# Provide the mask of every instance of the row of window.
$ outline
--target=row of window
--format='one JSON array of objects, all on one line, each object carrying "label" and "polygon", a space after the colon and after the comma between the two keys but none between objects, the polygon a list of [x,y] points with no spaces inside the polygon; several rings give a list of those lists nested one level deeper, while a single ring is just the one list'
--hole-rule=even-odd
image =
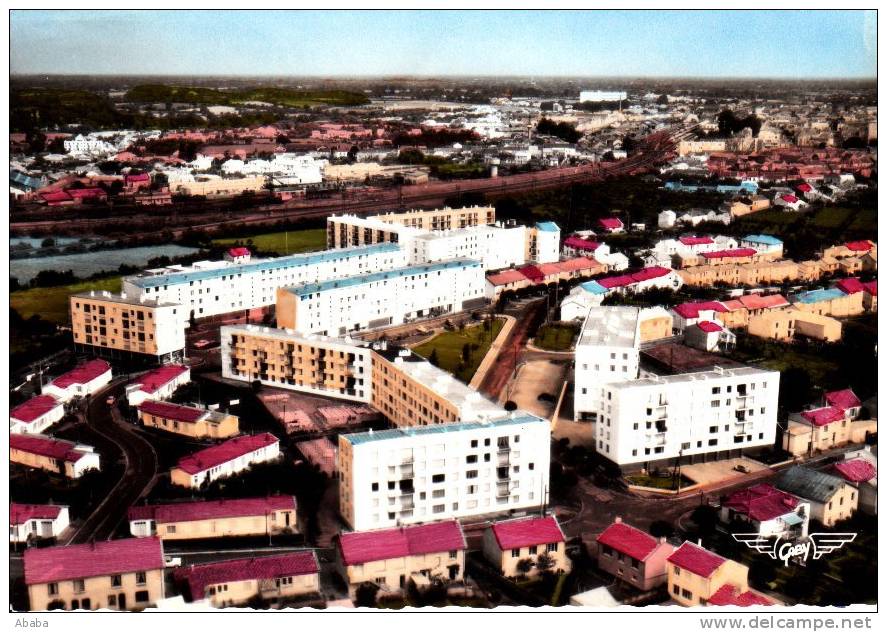
[{"label": "row of window", "polygon": [[[548,553],[557,552],[559,549],[559,545],[558,541],[553,543],[547,543],[545,546],[545,552]],[[535,555],[538,553],[539,545],[532,545],[527,548],[527,554],[531,555]],[[523,549],[519,548],[511,549],[511,558],[519,558]]]}]

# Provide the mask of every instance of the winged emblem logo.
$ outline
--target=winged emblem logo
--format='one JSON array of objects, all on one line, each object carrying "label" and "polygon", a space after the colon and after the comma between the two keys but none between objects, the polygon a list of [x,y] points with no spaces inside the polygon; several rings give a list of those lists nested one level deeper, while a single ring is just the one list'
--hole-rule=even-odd
[{"label": "winged emblem logo", "polygon": [[772,538],[764,537],[757,533],[733,534],[735,540],[760,553],[768,555],[771,559],[783,561],[787,567],[791,559],[803,564],[812,554],[812,559],[817,560],[827,554],[838,550],[848,543],[854,541],[857,535],[856,533],[817,533],[809,533],[806,539],[798,540],[787,540],[781,537]]}]

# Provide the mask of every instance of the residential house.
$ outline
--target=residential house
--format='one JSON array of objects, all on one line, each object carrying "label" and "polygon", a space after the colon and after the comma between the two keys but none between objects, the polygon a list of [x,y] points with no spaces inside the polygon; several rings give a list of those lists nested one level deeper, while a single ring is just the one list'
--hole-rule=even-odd
[{"label": "residential house", "polygon": [[[486,559],[506,577],[510,578],[524,575],[530,577],[536,576],[546,570],[556,573],[569,573],[571,569],[571,562],[566,554],[566,539],[555,516],[520,518],[496,522],[485,530],[483,541],[483,552]],[[542,561],[547,556],[548,568]]]},{"label": "residential house", "polygon": [[748,567],[718,555],[690,542],[685,542],[667,558],[668,592],[671,598],[680,605],[687,606],[713,605],[722,606],[743,606],[774,605],[772,600],[749,588],[748,579]]},{"label": "residential house", "polygon": [[603,571],[617,578],[644,592],[652,590],[667,582],[666,560],[675,550],[674,546],[666,542],[664,538],[655,538],[644,532],[623,522],[618,516],[613,523],[605,529],[597,539],[598,551],[598,567]]},{"label": "residential house", "polygon": [[180,386],[190,382],[190,367],[182,365],[173,364],[159,367],[140,376],[126,386],[126,395],[129,406],[137,407],[147,400],[159,401],[170,397],[176,390]]},{"label": "residential house", "polygon": [[40,469],[72,479],[80,478],[85,472],[91,469],[100,469],[100,459],[93,447],[37,434],[11,434],[9,438],[10,450],[10,462],[36,469]]},{"label": "residential house", "polygon": [[42,394],[51,395],[60,401],[65,402],[69,401],[75,397],[83,397],[95,394],[110,382],[112,378],[112,372],[110,364],[100,359],[94,359],[78,366],[72,370],[56,378],[42,388]]},{"label": "residential house", "polygon": [[168,432],[185,436],[196,439],[217,439],[233,437],[239,433],[239,420],[237,416],[222,412],[201,408],[180,405],[162,401],[147,400],[138,406],[139,417],[143,425],[147,428],[154,428]]},{"label": "residential house", "polygon": [[17,543],[27,542],[32,539],[43,539],[56,538],[69,526],[69,507],[60,505],[36,504],[22,504],[12,502],[10,506],[10,543]]},{"label": "residential house", "polygon": [[53,425],[61,421],[65,413],[63,402],[50,395],[44,394],[32,398],[10,410],[10,432],[22,434],[40,434]]},{"label": "residential house", "polygon": [[872,515],[877,515],[877,456],[869,445],[860,450],[844,453],[845,460],[837,463],[833,466],[833,472],[838,476],[857,488],[859,495],[858,508],[865,513]]},{"label": "residential house", "polygon": [[170,472],[170,479],[173,484],[193,488],[198,488],[217,479],[235,475],[249,468],[254,464],[276,460],[280,456],[279,441],[274,435],[267,432],[256,435],[246,435],[233,438],[222,443],[182,458]]},{"label": "residential house", "polygon": [[850,518],[858,505],[858,490],[842,478],[800,466],[794,466],[778,475],[776,487],[810,503],[811,517],[827,527],[833,527],[837,522]]},{"label": "residential house", "polygon": [[764,538],[777,537],[784,540],[792,540],[801,539],[807,536],[810,515],[810,506],[789,493],[781,491],[769,484],[759,484],[731,493],[721,504],[721,520],[725,523],[743,525],[736,528],[736,532],[755,533]]}]

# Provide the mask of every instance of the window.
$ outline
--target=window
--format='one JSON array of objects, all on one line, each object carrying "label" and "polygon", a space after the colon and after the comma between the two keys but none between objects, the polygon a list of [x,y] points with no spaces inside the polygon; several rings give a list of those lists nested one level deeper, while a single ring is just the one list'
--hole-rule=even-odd
[{"label": "window", "polygon": [[75,579],[73,582],[74,593],[80,593],[85,591],[85,581],[82,579]]},{"label": "window", "polygon": [[692,599],[693,595],[692,592],[686,589],[682,589],[681,591],[682,595],[685,599]]},{"label": "window", "polygon": [[680,588],[678,585],[674,585],[673,588],[673,594],[675,595],[679,595],[680,593]]},{"label": "window", "polygon": [[172,534],[176,533],[176,525],[167,525],[166,530],[167,534]]},{"label": "window", "polygon": [[108,598],[108,603],[110,607],[116,607],[117,605],[117,596],[115,595],[109,595]]},{"label": "window", "polygon": [[681,571],[680,567],[675,566],[674,569],[674,575],[676,576],[680,576],[681,572]]},{"label": "window", "polygon": [[466,472],[466,478],[469,479],[473,479],[478,477],[478,470],[470,470]]},{"label": "window", "polygon": [[144,603],[149,601],[149,593],[146,589],[141,591],[136,591],[135,596],[135,601],[140,603]]},{"label": "window", "polygon": [[533,555],[537,554],[537,548],[539,548],[535,545],[529,547],[529,554]]},{"label": "window", "polygon": [[449,559],[457,559],[458,553],[458,551],[456,550],[452,550],[450,551],[449,552]]},{"label": "window", "polygon": [[122,584],[122,579],[121,575],[113,575],[111,578],[111,583],[112,587],[120,587]]},{"label": "window", "polygon": [[472,464],[477,462],[477,455],[467,455],[466,458],[466,463]]},{"label": "window", "polygon": [[58,584],[56,583],[49,583],[48,586],[48,594],[51,595],[58,595]]},{"label": "window", "polygon": [[138,585],[142,585],[146,584],[146,573],[144,572],[137,572],[136,575],[136,582]]},{"label": "window", "polygon": [[473,448],[477,448],[478,446],[478,440],[474,439],[476,440],[471,440],[471,447]]},{"label": "window", "polygon": [[512,558],[516,558],[520,557],[520,550],[519,548],[517,549],[512,549],[511,552],[511,556]]},{"label": "window", "polygon": [[443,513],[445,510],[445,506],[444,504],[440,504],[438,505],[434,505],[433,508],[433,513]]},{"label": "window", "polygon": [[372,483],[372,491],[377,491],[379,490],[379,486],[378,482],[374,482],[376,483]]},{"label": "window", "polygon": [[559,548],[559,543],[555,542],[553,543],[548,543],[546,546],[546,551],[550,553],[551,552],[557,552]]},{"label": "window", "polygon": [[435,483],[440,483],[445,481],[445,475],[443,474],[436,474],[432,476],[432,482]]}]

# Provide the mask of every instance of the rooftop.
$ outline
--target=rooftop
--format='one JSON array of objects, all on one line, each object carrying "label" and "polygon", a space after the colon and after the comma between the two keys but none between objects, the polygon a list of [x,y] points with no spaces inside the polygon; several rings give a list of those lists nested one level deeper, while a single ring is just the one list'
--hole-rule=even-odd
[{"label": "rooftop", "polygon": [[756,521],[767,521],[794,511],[799,502],[797,498],[768,484],[760,484],[733,493],[723,502],[725,506]]},{"label": "rooftop", "polygon": [[78,366],[72,370],[54,379],[51,384],[59,388],[63,389],[73,385],[79,385],[86,384],[111,370],[110,364],[103,360],[96,359],[87,362]]},{"label": "rooftop", "polygon": [[859,292],[865,291],[865,287],[863,283],[859,281],[859,279],[853,277],[839,280],[834,286],[846,294],[853,294]]},{"label": "rooftop", "polygon": [[598,543],[609,547],[634,559],[641,561],[645,560],[660,544],[659,540],[644,532],[620,521],[612,524],[605,529],[597,539]]},{"label": "rooftop", "polygon": [[673,342],[664,342],[647,347],[641,350],[641,358],[646,367],[657,373],[674,375],[709,370],[715,367],[720,367],[724,369],[735,369],[744,368],[742,364],[728,358]]},{"label": "rooftop", "polygon": [[187,371],[189,371],[189,367],[181,365],[164,365],[153,370],[133,380],[130,384],[136,384],[140,385],[139,390],[148,393],[153,393],[166,384],[172,381]]},{"label": "rooftop", "polygon": [[64,507],[59,505],[20,504],[14,502],[10,504],[10,525],[21,525],[32,519],[38,519],[53,520],[58,517],[61,511]]},{"label": "rooftop", "polygon": [[177,467],[189,474],[195,474],[209,469],[255,451],[266,446],[278,443],[278,438],[268,432],[260,434],[240,436],[182,458],[178,462]]},{"label": "rooftop", "polygon": [[537,222],[535,226],[540,230],[546,232],[559,232],[560,230],[559,226],[555,222],[545,221],[543,222]]},{"label": "rooftop", "polygon": [[740,607],[763,606],[771,606],[776,604],[773,601],[761,594],[751,590],[740,592],[738,587],[728,583],[723,585],[714,593],[710,597],[708,601],[709,605],[722,606],[736,606]]},{"label": "rooftop", "polygon": [[564,246],[580,250],[587,250],[592,251],[596,250],[601,246],[601,242],[592,241],[574,235],[567,237],[564,241]]},{"label": "rooftop", "polygon": [[219,519],[248,516],[266,515],[274,511],[295,510],[295,500],[292,496],[281,495],[247,498],[181,502],[169,504],[147,505],[132,506],[128,513],[129,520],[142,520],[151,519],[158,523],[195,521],[210,519]]},{"label": "rooftop", "polygon": [[714,322],[710,321],[700,321],[696,326],[701,330],[706,333],[715,333],[720,332],[724,329],[721,326]]},{"label": "rooftop", "polygon": [[801,412],[801,416],[813,425],[818,427],[825,426],[831,423],[845,419],[845,414],[843,409],[833,406],[828,406]]},{"label": "rooftop", "polygon": [[854,392],[850,389],[844,389],[842,390],[829,392],[825,393],[824,398],[829,405],[845,409],[855,408],[861,406],[861,402]]},{"label": "rooftop", "polygon": [[40,395],[32,398],[10,410],[10,418],[19,421],[26,423],[31,423],[57,407],[64,405],[50,395]]},{"label": "rooftop", "polygon": [[748,235],[742,238],[742,241],[778,246],[783,245],[783,241],[770,235],[758,234],[754,234],[752,235]]},{"label": "rooftop", "polygon": [[80,298],[119,304],[132,305],[136,305],[151,308],[181,306],[177,303],[165,301],[155,298],[136,297],[128,295],[124,292],[116,294],[106,291],[98,291],[92,290],[85,292],[77,293],[71,295],[71,299]]},{"label": "rooftop", "polygon": [[139,411],[168,419],[171,419],[188,423],[194,423],[207,415],[210,411],[201,408],[197,408],[161,401],[147,400],[138,407]]},{"label": "rooftop", "polygon": [[797,294],[794,298],[795,301],[803,304],[809,304],[833,300],[845,296],[844,292],[836,288],[832,288],[828,289],[821,289],[804,292]]},{"label": "rooftop", "polygon": [[32,434],[18,434],[12,433],[9,437],[10,448],[38,455],[57,459],[73,463],[78,461],[91,450],[69,441],[57,439],[42,435]]},{"label": "rooftop", "polygon": [[728,560],[699,546],[688,541],[686,541],[668,557],[668,561],[675,565],[696,575],[703,577],[709,577]]},{"label": "rooftop", "polygon": [[500,550],[516,549],[531,546],[565,541],[565,537],[555,517],[551,516],[512,519],[494,523],[491,527],[492,531]]},{"label": "rooftop", "polygon": [[174,571],[175,579],[188,582],[192,600],[204,599],[206,588],[216,584],[252,580],[272,579],[318,573],[318,565],[314,551],[306,550],[279,555],[254,557],[181,567]]},{"label": "rooftop", "polygon": [[154,537],[102,541],[86,544],[26,549],[24,555],[24,571],[26,584],[31,585],[157,569],[161,569],[165,567],[161,539]]},{"label": "rooftop", "polygon": [[853,483],[860,483],[869,481],[873,479],[877,476],[877,471],[875,465],[867,460],[862,458],[853,458],[835,464],[833,468],[837,474],[846,480]]},{"label": "rooftop", "polygon": [[515,410],[512,417],[506,417],[485,422],[476,421],[441,424],[432,426],[416,426],[341,435],[347,441],[352,445],[358,445],[371,442],[398,439],[408,437],[419,437],[429,435],[450,433],[489,428],[498,428],[526,424],[548,424],[547,420]]},{"label": "rooftop", "polygon": [[735,249],[723,250],[701,253],[701,256],[706,259],[738,258],[750,257],[756,255],[757,251],[752,248],[737,248]]},{"label": "rooftop", "polygon": [[344,564],[348,566],[377,561],[456,550],[465,550],[467,547],[461,527],[457,520],[420,525],[340,534],[338,540],[339,549]]},{"label": "rooftop", "polygon": [[799,466],[794,466],[782,472],[777,480],[777,486],[781,489],[802,498],[819,502],[828,502],[841,487],[845,483],[841,478]]},{"label": "rooftop", "polygon": [[634,348],[638,342],[638,329],[641,309],[637,307],[623,306],[597,306],[590,309],[584,321],[579,338],[578,345],[619,347]]}]

